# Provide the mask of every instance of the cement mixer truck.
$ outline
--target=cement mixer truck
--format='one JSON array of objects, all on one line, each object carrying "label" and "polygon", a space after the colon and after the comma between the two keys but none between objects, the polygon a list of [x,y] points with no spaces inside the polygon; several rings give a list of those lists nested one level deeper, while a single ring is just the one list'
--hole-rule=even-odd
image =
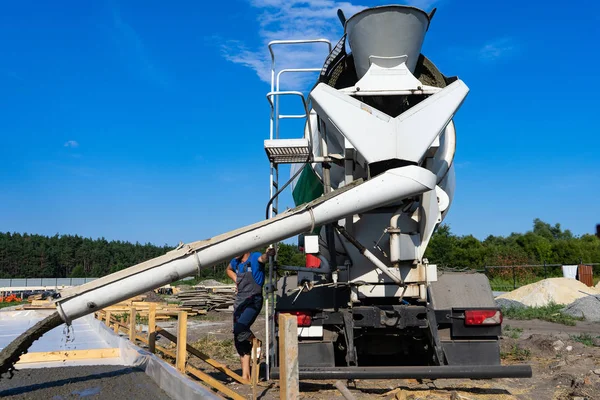
[{"label": "cement mixer truck", "polygon": [[[243,253],[298,236],[307,259],[306,265],[286,267],[271,258],[265,292],[267,377],[278,378],[278,313],[296,314],[298,324],[299,368],[300,379],[361,378],[492,378],[532,376],[529,365],[501,366],[498,340],[501,334],[502,313],[495,303],[489,283],[484,275],[442,273],[423,256],[434,232],[449,211],[455,187],[454,160],[456,133],[453,117],[470,91],[461,79],[445,76],[420,51],[434,13],[407,6],[385,6],[366,9],[348,18],[338,12],[345,34],[334,47],[324,39],[275,41],[268,44],[272,56],[271,91],[266,95],[271,106],[270,137],[263,143],[271,167],[270,192],[266,220],[205,240],[181,245],[169,253],[80,286],[63,290],[56,302],[58,314],[30,330],[2,352],[0,373],[7,372],[31,343],[45,331],[118,302],[191,275]],[[277,72],[276,53],[279,46],[294,46],[304,43],[327,45],[329,54],[318,68],[284,68]],[[307,97],[300,91],[281,91],[280,82],[284,74],[319,72],[318,81]],[[305,119],[304,129],[294,137],[282,137],[282,124],[287,119]],[[295,97],[301,105],[302,114],[286,114],[281,111],[282,97]],[[281,213],[279,195],[289,186],[296,206]],[[280,168],[288,163],[292,175],[286,183],[279,182]]]},{"label": "cement mixer truck", "polygon": [[[344,219],[316,228],[300,237],[300,244],[307,256],[307,266],[279,266],[276,275],[271,274],[274,296],[269,300],[272,315],[291,313],[297,316],[298,328],[300,377],[309,379],[352,378],[478,377],[524,376],[530,373],[527,367],[500,367],[499,338],[501,334],[502,313],[495,303],[488,280],[483,274],[443,274],[423,256],[433,233],[446,216],[452,202],[455,186],[454,157],[456,149],[456,131],[453,118],[468,94],[468,87],[458,77],[446,77],[420,51],[435,11],[429,12],[406,6],[383,6],[366,9],[346,19],[342,12],[337,12],[345,33],[325,59],[317,83],[311,91],[305,109],[306,127],[297,139],[282,138],[281,120],[290,117],[278,106],[277,97],[298,93],[278,91],[282,72],[272,74],[272,135],[264,144],[272,167],[273,195],[277,194],[278,165],[291,162],[293,198],[297,205],[350,188],[358,180],[368,181],[394,171],[412,184],[412,193],[361,214],[346,215]],[[274,65],[277,46],[295,46],[300,41],[270,43]],[[276,345],[271,360],[273,377],[278,375]],[[276,337],[276,320],[267,320],[271,336]],[[278,207],[271,202],[271,214],[276,213]],[[298,68],[290,68],[289,72],[304,72]]]}]

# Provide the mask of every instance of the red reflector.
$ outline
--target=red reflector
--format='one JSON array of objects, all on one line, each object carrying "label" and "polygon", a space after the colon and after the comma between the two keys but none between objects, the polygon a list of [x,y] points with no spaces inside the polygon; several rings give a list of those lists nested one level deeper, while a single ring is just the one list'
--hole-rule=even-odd
[{"label": "red reflector", "polygon": [[[300,311],[285,311],[287,312],[282,312],[280,313],[294,315],[297,317],[297,326],[300,327],[310,327],[312,323],[312,316],[310,312]],[[278,317],[277,316],[276,321],[278,321]]]},{"label": "red reflector", "polygon": [[319,258],[311,254],[306,254],[306,267],[309,268],[319,268],[321,262]]},{"label": "red reflector", "polygon": [[465,325],[500,325],[502,322],[502,313],[498,310],[466,310],[465,313]]}]

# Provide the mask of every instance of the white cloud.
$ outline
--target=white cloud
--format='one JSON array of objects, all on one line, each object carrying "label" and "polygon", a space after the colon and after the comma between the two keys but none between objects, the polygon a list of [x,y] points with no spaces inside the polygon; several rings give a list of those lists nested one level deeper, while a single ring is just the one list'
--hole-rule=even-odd
[{"label": "white cloud", "polygon": [[65,141],[64,147],[72,148],[76,148],[80,145],[79,144],[77,141],[73,140],[70,140],[66,142]]},{"label": "white cloud", "polygon": [[[258,32],[261,42],[257,47],[249,47],[247,43],[237,40],[230,40],[224,43],[221,48],[223,56],[230,61],[253,69],[262,81],[270,83],[271,58],[267,48],[268,42],[275,40],[324,38],[330,40],[334,46],[343,34],[343,28],[337,16],[337,10],[341,9],[347,18],[374,4],[363,5],[348,1],[326,0],[248,0],[251,6],[257,9]],[[277,70],[293,67],[298,68],[321,68],[328,53],[326,45],[300,45],[275,47]],[[297,89],[297,85],[305,84],[310,81],[301,79],[297,73],[282,78],[282,86]],[[438,0],[409,0],[407,4],[421,8],[428,12]],[[356,0],[363,1],[374,2],[371,0]],[[315,79],[315,75],[307,79]]]},{"label": "white cloud", "polygon": [[512,53],[516,50],[516,45],[511,38],[503,38],[490,41],[483,45],[479,50],[479,56],[480,60],[485,61],[494,61],[502,57]]},{"label": "white cloud", "polygon": [[[246,43],[235,40],[231,40],[222,45],[223,56],[228,60],[253,69],[262,81],[269,83],[270,79],[271,58],[267,48],[267,43],[273,40],[306,39],[324,38],[329,39],[334,46],[343,33],[343,28],[337,17],[337,10],[341,8],[347,17],[365,8],[364,6],[344,1],[325,0],[250,0],[250,4],[259,11],[257,19],[259,27],[258,33],[262,43],[256,48],[249,48]],[[276,55],[277,69],[293,67],[298,68],[320,68],[328,52],[327,47],[322,45],[305,45],[283,46],[275,48]],[[285,83],[296,85],[305,82],[295,74],[282,79],[282,87]]]}]

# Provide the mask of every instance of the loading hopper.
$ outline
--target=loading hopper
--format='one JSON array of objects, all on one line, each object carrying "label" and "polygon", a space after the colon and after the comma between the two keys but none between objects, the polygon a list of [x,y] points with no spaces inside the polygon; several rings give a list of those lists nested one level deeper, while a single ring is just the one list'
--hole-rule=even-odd
[{"label": "loading hopper", "polygon": [[388,57],[408,56],[407,65],[410,71],[414,72],[415,68],[430,21],[430,16],[424,11],[414,7],[406,6],[384,6],[366,9],[354,15],[346,21],[345,28],[350,48],[354,56],[354,61],[357,73],[359,79],[363,77],[370,65],[369,56]]}]

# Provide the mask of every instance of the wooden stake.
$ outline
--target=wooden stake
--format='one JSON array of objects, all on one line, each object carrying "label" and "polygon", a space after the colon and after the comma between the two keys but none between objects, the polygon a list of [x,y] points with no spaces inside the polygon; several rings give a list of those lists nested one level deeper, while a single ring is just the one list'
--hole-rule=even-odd
[{"label": "wooden stake", "polygon": [[106,311],[105,314],[105,323],[107,327],[110,327],[111,313],[110,311]]},{"label": "wooden stake", "polygon": [[151,305],[149,309],[148,320],[148,344],[150,353],[155,353],[155,342],[156,336],[155,332],[156,328],[156,305]]},{"label": "wooden stake", "polygon": [[113,327],[114,331],[114,334],[115,332],[118,336],[119,332],[119,324],[117,323],[115,323]]},{"label": "wooden stake", "polygon": [[176,367],[180,372],[185,373],[187,352],[187,312],[183,311],[179,312],[178,319],[178,326],[176,358]]},{"label": "wooden stake", "polygon": [[252,392],[252,396],[253,400],[257,400],[257,390],[259,371],[259,364],[257,359],[258,345],[259,341],[255,338],[253,338],[252,343],[252,350],[251,355],[252,361],[251,372]]},{"label": "wooden stake", "polygon": [[299,373],[298,362],[297,317],[293,315],[281,313],[279,316],[279,355],[280,377],[279,381],[280,391],[280,399],[285,400],[294,400],[299,399]]},{"label": "wooden stake", "polygon": [[135,344],[136,324],[136,310],[133,306],[130,310],[129,321],[129,340],[133,343]]}]

